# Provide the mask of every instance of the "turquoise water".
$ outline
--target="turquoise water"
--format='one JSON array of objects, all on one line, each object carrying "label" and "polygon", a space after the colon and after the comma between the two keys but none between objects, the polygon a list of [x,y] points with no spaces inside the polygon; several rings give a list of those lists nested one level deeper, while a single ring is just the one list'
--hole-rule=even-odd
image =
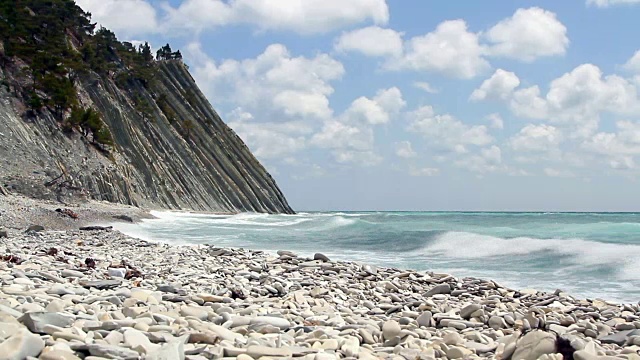
[{"label": "turquoise water", "polygon": [[357,261],[384,266],[450,273],[460,277],[469,276],[489,278],[511,288],[532,288],[550,291],[561,289],[581,298],[597,297],[624,302],[640,302],[640,213],[473,213],[439,212],[302,213],[294,215],[241,214],[232,216],[163,212],[155,212],[157,218],[135,225],[116,225],[118,229],[128,234],[151,240],[179,244],[210,244],[227,247],[239,247],[270,251],[291,250],[303,255],[321,252],[334,259]]}]

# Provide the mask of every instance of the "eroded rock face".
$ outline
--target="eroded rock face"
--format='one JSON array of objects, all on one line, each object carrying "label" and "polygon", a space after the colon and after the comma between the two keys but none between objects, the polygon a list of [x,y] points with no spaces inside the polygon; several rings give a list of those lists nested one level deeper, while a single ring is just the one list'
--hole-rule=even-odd
[{"label": "eroded rock face", "polygon": [[[96,108],[110,129],[115,140],[115,149],[107,153],[99,150],[78,134],[65,134],[51,113],[45,110],[30,118],[25,118],[25,106],[3,87],[0,92],[0,188],[35,198],[64,200],[83,198],[89,198],[139,206],[206,211],[233,212],[242,211],[280,213],[293,212],[272,177],[251,153],[245,144],[221,119],[198,88],[182,61],[158,62],[158,74],[149,89],[137,83],[128,84],[126,92],[111,80],[93,74],[82,77],[76,85],[82,106]],[[150,105],[150,114],[144,116],[135,108],[133,99],[145,99]],[[175,116],[170,120],[160,108],[157,102],[160,94]],[[187,135],[181,125],[188,120],[191,125]],[[12,75],[11,69],[3,69],[0,78]]]}]

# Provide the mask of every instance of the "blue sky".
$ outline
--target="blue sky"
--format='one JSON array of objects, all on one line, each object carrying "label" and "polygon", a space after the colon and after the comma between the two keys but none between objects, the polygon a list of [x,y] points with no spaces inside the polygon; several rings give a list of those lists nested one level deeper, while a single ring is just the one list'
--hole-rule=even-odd
[{"label": "blue sky", "polygon": [[272,174],[296,210],[493,210],[640,211],[638,178],[640,162],[640,44],[637,23],[640,13],[640,0],[532,1],[313,0],[186,0],[182,1],[120,0],[78,0],[78,4],[92,13],[97,22],[114,30],[121,40],[148,41],[156,48],[169,42],[174,49],[180,49],[196,80],[220,115],[243,139]]}]

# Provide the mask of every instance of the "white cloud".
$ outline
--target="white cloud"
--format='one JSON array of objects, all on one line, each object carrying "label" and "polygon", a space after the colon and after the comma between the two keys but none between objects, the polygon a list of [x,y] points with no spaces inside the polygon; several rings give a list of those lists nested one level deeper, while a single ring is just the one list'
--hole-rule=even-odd
[{"label": "white cloud", "polygon": [[411,167],[409,171],[409,175],[416,177],[429,177],[436,176],[440,174],[440,170],[437,168],[432,168],[428,167],[422,168],[415,168]]},{"label": "white cloud", "polygon": [[432,107],[428,106],[424,106],[415,111],[410,114],[411,121],[408,129],[413,132],[421,134],[427,141],[427,146],[444,148],[449,151],[454,151],[460,153],[466,153],[468,145],[479,146],[489,145],[493,141],[493,137],[489,134],[486,126],[482,125],[468,125],[460,121],[448,114],[441,115],[435,114]]},{"label": "white cloud", "polygon": [[406,104],[399,89],[395,87],[387,89],[379,90],[374,98],[370,99],[366,97],[361,97],[355,100],[346,111],[345,116],[352,122],[359,121],[363,121],[373,125],[382,124],[389,122],[392,115],[398,113]]},{"label": "white cloud", "polygon": [[255,121],[254,116],[238,107],[231,113],[227,116],[228,124],[248,145],[256,156],[261,159],[278,159],[290,155],[295,155],[306,147],[306,135],[313,131],[309,125],[301,121],[294,121],[277,123],[269,122],[259,122]]},{"label": "white cloud", "polygon": [[639,4],[640,0],[588,0],[586,1],[587,5],[594,5],[598,7],[607,7],[617,5],[626,5]]},{"label": "white cloud", "polygon": [[615,158],[632,155],[640,155],[640,123],[628,121],[618,121],[616,124],[617,132],[613,133],[609,133],[603,132],[595,134],[592,138],[586,141],[583,145],[584,148],[593,152],[610,156]]},{"label": "white cloud", "polygon": [[92,13],[92,20],[113,31],[121,38],[125,38],[142,34],[158,32],[160,28],[158,27],[157,14],[155,8],[144,0],[77,0],[76,2],[83,10]]},{"label": "white cloud", "polygon": [[204,53],[198,43],[191,43],[184,51],[194,61],[191,70],[198,83],[212,100],[225,101],[244,108],[253,113],[259,113],[263,116],[278,115],[285,119],[298,117],[324,119],[330,118],[333,112],[329,105],[328,96],[334,92],[330,82],[341,78],[345,72],[343,65],[326,54],[319,54],[312,58],[301,57],[293,57],[284,45],[274,44],[267,47],[264,52],[253,59],[237,60],[225,60],[218,65]]},{"label": "white cloud", "polygon": [[405,54],[402,59],[390,61],[387,66],[392,69],[410,69],[418,71],[430,71],[439,72],[452,77],[467,79],[477,76],[490,68],[489,64],[482,56],[485,50],[479,43],[477,34],[468,31],[464,20],[452,20],[440,23],[434,31],[422,36],[418,36],[411,39],[405,44]]},{"label": "white cloud", "polygon": [[575,174],[569,170],[564,169],[544,168],[544,174],[550,177],[557,177],[568,178],[575,177]]},{"label": "white cloud", "polygon": [[343,33],[337,40],[334,46],[335,50],[341,52],[356,51],[368,56],[401,56],[403,49],[402,34],[391,29],[387,29],[376,26],[372,26]]},{"label": "white cloud", "polygon": [[561,131],[557,128],[553,126],[544,124],[539,125],[529,124],[520,130],[517,134],[510,138],[508,142],[511,148],[517,151],[540,152],[547,152],[558,148],[558,146],[564,139]]},{"label": "white cloud", "polygon": [[280,0],[276,1],[264,0],[237,0],[229,2],[218,0],[185,0],[176,8],[165,3],[164,7],[170,27],[181,29],[201,30],[231,24],[250,24],[261,30],[289,30],[304,34],[324,33],[344,27],[370,21],[376,24],[387,24],[389,17],[389,11],[385,0],[355,0],[346,2],[337,0]]},{"label": "white cloud", "polygon": [[500,148],[494,144],[490,147],[481,149],[480,154],[472,154],[454,162],[457,167],[463,168],[469,171],[482,174],[490,172],[494,172],[503,169],[502,162],[502,153]]},{"label": "white cloud", "polygon": [[640,74],[640,50],[639,50],[634,53],[634,54],[623,66],[624,69],[631,72]]},{"label": "white cloud", "polygon": [[470,97],[470,100],[475,101],[479,101],[487,99],[500,99],[505,100],[511,96],[514,90],[520,85],[520,81],[515,73],[506,71],[502,69],[497,69],[495,73],[491,77],[484,81],[479,88],[473,91]]},{"label": "white cloud", "polygon": [[485,118],[490,122],[490,126],[495,129],[503,129],[504,127],[504,122],[500,114],[496,113],[488,114]]},{"label": "white cloud", "polygon": [[439,90],[435,88],[428,83],[429,82],[423,82],[419,81],[413,83],[414,87],[415,87],[424,91],[431,94],[435,94],[439,92]]},{"label": "white cloud", "polygon": [[395,144],[396,154],[398,157],[405,158],[412,158],[417,156],[417,153],[413,150],[412,145],[410,141],[402,141]]},{"label": "white cloud", "polygon": [[540,57],[564,55],[569,44],[569,40],[567,36],[567,28],[557,19],[556,14],[538,7],[534,7],[526,9],[518,9],[511,17],[501,21],[486,32],[483,36],[492,44],[488,49],[489,54],[493,56],[512,58],[530,63]]}]

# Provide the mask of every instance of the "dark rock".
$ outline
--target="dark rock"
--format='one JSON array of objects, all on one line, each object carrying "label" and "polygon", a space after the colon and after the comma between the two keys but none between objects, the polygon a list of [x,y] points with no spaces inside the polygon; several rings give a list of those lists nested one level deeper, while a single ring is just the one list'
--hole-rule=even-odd
[{"label": "dark rock", "polygon": [[424,296],[426,297],[430,297],[437,294],[450,294],[452,290],[449,284],[439,284],[430,289]]},{"label": "dark rock", "polygon": [[113,218],[124,221],[133,223],[134,222],[133,218],[127,215],[115,215],[117,216],[113,216]]},{"label": "dark rock", "polygon": [[6,230],[2,229],[0,229],[0,238],[8,238],[8,232]]},{"label": "dark rock", "polygon": [[86,231],[103,231],[110,230],[114,227],[110,226],[82,226],[84,227],[80,227],[79,230]]},{"label": "dark rock", "polygon": [[628,337],[640,335],[640,328],[635,330],[630,330],[620,331],[616,333],[604,336],[597,338],[604,344],[616,344],[621,346],[625,344]]},{"label": "dark rock", "polygon": [[122,282],[119,280],[97,280],[93,281],[82,281],[78,284],[86,288],[95,288],[99,290],[112,289],[117,287],[121,285]]},{"label": "dark rock", "polygon": [[320,253],[316,253],[313,258],[314,260],[318,260],[324,262],[330,262],[330,259],[326,256],[325,255]]},{"label": "dark rock", "polygon": [[32,225],[27,228],[26,233],[34,232],[38,232],[46,230],[45,229],[43,226],[39,225]]}]

